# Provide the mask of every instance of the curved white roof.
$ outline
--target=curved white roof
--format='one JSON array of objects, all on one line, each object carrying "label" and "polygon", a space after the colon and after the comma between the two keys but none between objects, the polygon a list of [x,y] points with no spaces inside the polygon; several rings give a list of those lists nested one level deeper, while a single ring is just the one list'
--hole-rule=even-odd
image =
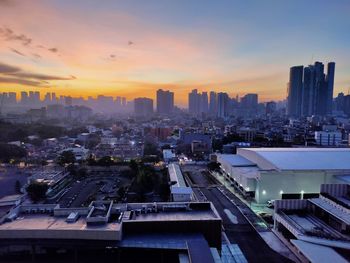
[{"label": "curved white roof", "polygon": [[350,170],[350,148],[238,148],[237,154],[258,165],[260,169],[267,170]]}]

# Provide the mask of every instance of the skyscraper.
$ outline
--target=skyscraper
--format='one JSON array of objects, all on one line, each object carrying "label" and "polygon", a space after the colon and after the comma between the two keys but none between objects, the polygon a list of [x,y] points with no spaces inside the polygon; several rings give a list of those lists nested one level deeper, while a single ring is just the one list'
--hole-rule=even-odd
[{"label": "skyscraper", "polygon": [[288,86],[288,96],[287,113],[289,116],[300,117],[301,113],[302,90],[303,82],[303,66],[295,66],[290,68],[290,74]]},{"label": "skyscraper", "polygon": [[200,110],[200,94],[199,94],[197,89],[195,89],[191,91],[188,96],[189,106],[188,105],[189,113],[195,115],[199,114]]},{"label": "skyscraper", "polygon": [[329,62],[327,66],[327,75],[326,79],[327,83],[327,101],[326,105],[327,107],[326,112],[327,114],[331,114],[332,113],[333,99],[334,84],[335,70],[335,62]]},{"label": "skyscraper", "polygon": [[326,76],[324,72],[324,63],[316,61],[314,65],[310,65],[304,68],[303,73],[301,71],[301,66],[291,68],[289,88],[288,91],[288,106],[287,111],[288,115],[296,117],[305,116],[318,115],[323,116],[332,113],[335,67],[335,63],[333,62],[328,63],[327,72]]},{"label": "skyscraper", "polygon": [[136,116],[149,116],[153,114],[153,100],[149,98],[135,98],[134,101],[134,112]]},{"label": "skyscraper", "polygon": [[223,118],[227,117],[228,113],[228,103],[229,97],[227,93],[223,93],[221,92],[217,94],[218,102],[218,110],[217,115],[219,118]]},{"label": "skyscraper", "polygon": [[157,113],[160,114],[170,114],[173,112],[174,106],[174,93],[169,91],[165,91],[161,89],[158,89],[156,95],[157,109]]},{"label": "skyscraper", "polygon": [[200,112],[202,113],[206,113],[204,114],[208,113],[209,108],[208,101],[208,96],[207,92],[202,92],[200,103]]},{"label": "skyscraper", "polygon": [[215,116],[217,113],[217,93],[213,91],[210,92],[209,105],[209,111],[211,115]]}]

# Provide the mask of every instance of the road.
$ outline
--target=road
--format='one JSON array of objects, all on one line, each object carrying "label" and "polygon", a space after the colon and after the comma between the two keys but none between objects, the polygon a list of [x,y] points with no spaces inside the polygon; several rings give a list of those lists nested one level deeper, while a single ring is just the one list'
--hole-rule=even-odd
[{"label": "road", "polygon": [[[205,172],[197,167],[192,167],[184,167],[182,168],[186,177],[188,177],[189,184],[193,187],[195,195],[200,199],[205,199],[213,203],[223,221],[223,229],[230,242],[238,245],[244,254],[248,262],[293,262],[270,248],[242,213],[247,209],[251,210],[242,202],[240,202],[233,197],[227,195],[225,188],[219,184]],[[235,204],[236,200],[239,207]]]}]

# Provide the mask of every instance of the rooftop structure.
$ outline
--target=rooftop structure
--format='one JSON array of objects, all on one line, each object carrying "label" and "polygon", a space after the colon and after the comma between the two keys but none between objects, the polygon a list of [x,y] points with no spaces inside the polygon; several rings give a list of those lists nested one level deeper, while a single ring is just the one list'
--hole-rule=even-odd
[{"label": "rooftop structure", "polygon": [[274,227],[290,240],[307,259],[311,262],[318,262],[321,255],[325,258],[340,259],[335,262],[347,262],[350,258],[350,208],[344,200],[349,201],[350,186],[346,184],[323,184],[321,187],[321,194],[319,198],[313,198],[306,200],[277,200],[275,203],[275,222]]},{"label": "rooftop structure", "polygon": [[[155,249],[174,249],[192,254],[198,252],[198,244],[204,253],[210,253],[209,247],[221,249],[221,219],[212,204],[207,202],[199,203],[178,203],[174,202],[168,203],[143,203],[113,204],[113,202],[99,201],[93,201],[89,207],[79,208],[62,208],[58,205],[20,205],[12,209],[0,223],[0,246],[6,246],[15,245],[44,247],[48,244],[55,247],[75,247],[79,250],[79,244],[93,242],[93,249],[102,249],[106,247],[118,249],[126,247],[131,248],[147,247]],[[213,262],[209,257],[208,261],[199,262]],[[181,232],[181,238],[176,238]],[[164,244],[160,243],[164,238]]]},{"label": "rooftop structure", "polygon": [[188,187],[185,181],[184,177],[182,173],[179,165],[174,163],[170,163],[172,164],[169,164],[168,169],[170,179],[171,187],[171,193],[173,201],[179,201],[177,202],[186,201],[191,201],[192,199],[193,192],[191,187]]}]

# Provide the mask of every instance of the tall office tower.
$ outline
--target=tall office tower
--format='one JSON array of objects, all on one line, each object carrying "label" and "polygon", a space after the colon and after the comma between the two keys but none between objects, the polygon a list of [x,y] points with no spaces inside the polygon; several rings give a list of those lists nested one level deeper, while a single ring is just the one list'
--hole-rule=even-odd
[{"label": "tall office tower", "polygon": [[329,62],[327,66],[327,75],[326,79],[327,85],[327,90],[326,109],[326,114],[330,114],[332,113],[333,99],[334,82],[335,72],[335,62]]},{"label": "tall office tower", "polygon": [[208,113],[209,108],[208,101],[208,96],[207,92],[202,92],[200,103],[200,112],[202,113],[206,113],[204,114]]},{"label": "tall office tower", "polygon": [[169,91],[163,91],[162,89],[158,89],[156,94],[157,112],[159,114],[169,114],[173,112],[174,106],[174,93]]},{"label": "tall office tower", "polygon": [[51,97],[52,103],[55,104],[57,103],[57,100],[56,93],[52,92]]},{"label": "tall office tower", "polygon": [[252,110],[256,110],[258,106],[258,94],[254,94],[250,93],[251,94],[246,94],[246,95],[242,97],[241,102],[241,106],[242,106],[246,109]]},{"label": "tall office tower", "polygon": [[302,92],[303,80],[303,66],[295,66],[290,68],[290,74],[288,86],[288,95],[287,114],[290,116],[296,117],[300,117],[301,113]]},{"label": "tall office tower", "polygon": [[65,96],[64,99],[64,104],[67,106],[72,106],[73,102],[72,97],[70,96]]},{"label": "tall office tower", "polygon": [[121,106],[121,97],[120,96],[116,97],[115,103],[116,101],[116,106],[119,107]]},{"label": "tall office tower", "polygon": [[50,94],[49,92],[45,94],[44,101],[45,104],[50,104],[51,102],[51,92]]},{"label": "tall office tower", "polygon": [[35,104],[35,99],[34,92],[33,91],[29,91],[29,93],[28,104],[31,105]]},{"label": "tall office tower", "polygon": [[126,100],[125,96],[124,98],[123,96],[122,99],[121,105],[124,107],[127,105]]},{"label": "tall office tower", "polygon": [[221,92],[217,94],[218,104],[218,110],[217,115],[219,118],[223,118],[227,117],[228,113],[228,105],[229,97],[227,93],[223,93]]},{"label": "tall office tower", "polygon": [[7,103],[10,105],[15,105],[17,102],[16,96],[16,92],[9,92],[8,94]]},{"label": "tall office tower", "polygon": [[314,99],[314,106],[313,113],[311,114],[321,115],[321,116],[326,114],[326,110],[327,106],[326,107],[327,93],[327,85],[325,81],[324,66],[324,64],[320,62],[315,62],[314,67],[315,73],[314,88],[314,92],[315,90],[313,101]]},{"label": "tall office tower", "polygon": [[33,95],[33,101],[34,105],[32,106],[39,106],[40,102],[41,102],[40,99],[40,93],[39,91],[35,91]]},{"label": "tall office tower", "polygon": [[153,114],[153,100],[149,98],[135,98],[134,101],[134,114],[137,116],[149,116]]},{"label": "tall office tower", "polygon": [[22,105],[24,105],[28,104],[28,93],[24,91],[21,91],[21,99],[20,101]]},{"label": "tall office tower", "polygon": [[213,91],[210,92],[209,107],[209,111],[211,115],[215,116],[217,113],[217,93]]},{"label": "tall office tower", "polygon": [[315,91],[314,87],[315,73],[314,66],[312,65],[308,65],[310,66],[304,68],[303,86],[302,91],[301,116],[311,116],[313,112],[314,104],[314,95]]},{"label": "tall office tower", "polygon": [[199,94],[197,89],[195,89],[190,92],[188,96],[189,100],[189,113],[196,115],[199,114],[200,110],[200,101],[201,95]]}]

